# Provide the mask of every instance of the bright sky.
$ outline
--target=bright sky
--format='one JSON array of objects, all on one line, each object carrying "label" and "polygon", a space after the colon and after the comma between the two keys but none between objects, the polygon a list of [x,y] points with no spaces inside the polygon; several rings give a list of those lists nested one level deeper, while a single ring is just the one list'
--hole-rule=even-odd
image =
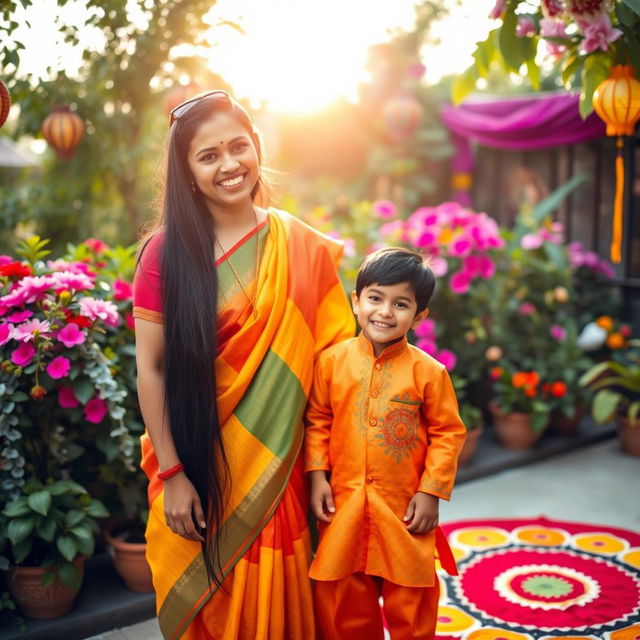
[{"label": "bright sky", "polygon": [[[208,66],[232,85],[237,96],[268,104],[273,111],[292,113],[319,110],[339,98],[355,96],[358,84],[367,79],[366,64],[368,46],[388,40],[388,30],[396,27],[411,28],[414,23],[414,0],[218,0],[209,16],[212,25],[223,18],[240,24],[246,34],[240,34],[228,26],[214,26],[206,46],[198,49],[208,57]],[[495,0],[447,0],[451,7],[451,16],[433,28],[433,35],[441,38],[441,44],[424,52],[422,62],[427,67],[426,80],[433,83],[444,75],[462,71],[470,64],[475,42],[485,36],[491,25],[488,14]],[[28,47],[21,55],[21,70],[43,74],[47,65],[77,69],[80,62],[79,53],[70,50],[52,28],[55,12],[59,10],[66,20],[82,22],[84,11],[80,0],[70,1],[62,10],[49,0],[35,0],[25,15],[32,27],[21,26],[15,36]],[[91,46],[99,43],[99,33],[82,32],[83,42]]]}]

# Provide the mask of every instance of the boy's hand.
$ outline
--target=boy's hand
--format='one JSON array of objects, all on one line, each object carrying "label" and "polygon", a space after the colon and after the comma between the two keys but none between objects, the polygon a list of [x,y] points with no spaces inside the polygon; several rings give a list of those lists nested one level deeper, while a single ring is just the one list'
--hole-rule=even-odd
[{"label": "boy's hand", "polygon": [[410,502],[403,520],[408,523],[407,530],[412,533],[420,534],[429,532],[438,525],[439,517],[439,499],[435,496],[421,492],[417,492]]},{"label": "boy's hand", "polygon": [[310,471],[311,488],[310,503],[312,511],[318,520],[329,523],[332,519],[335,509],[330,485],[326,478],[326,471]]}]

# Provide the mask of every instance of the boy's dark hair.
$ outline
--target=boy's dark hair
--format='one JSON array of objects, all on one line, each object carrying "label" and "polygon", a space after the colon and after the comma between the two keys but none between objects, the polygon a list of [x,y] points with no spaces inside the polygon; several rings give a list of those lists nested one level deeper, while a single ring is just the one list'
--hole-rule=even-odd
[{"label": "boy's dark hair", "polygon": [[429,265],[428,258],[419,253],[409,249],[397,247],[387,247],[378,250],[366,257],[359,270],[356,282],[356,294],[358,298],[364,288],[375,284],[386,286],[408,282],[413,289],[417,304],[417,313],[426,309],[435,289],[435,277]]}]

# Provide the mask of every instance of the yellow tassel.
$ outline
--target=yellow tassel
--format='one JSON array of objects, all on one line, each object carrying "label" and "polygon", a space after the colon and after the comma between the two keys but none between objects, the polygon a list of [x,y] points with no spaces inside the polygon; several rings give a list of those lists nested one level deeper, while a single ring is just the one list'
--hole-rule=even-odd
[{"label": "yellow tassel", "polygon": [[623,139],[618,136],[617,143],[616,170],[616,188],[613,217],[612,241],[610,251],[610,256],[613,263],[621,263],[623,215],[624,176],[624,165],[622,152],[623,144]]}]

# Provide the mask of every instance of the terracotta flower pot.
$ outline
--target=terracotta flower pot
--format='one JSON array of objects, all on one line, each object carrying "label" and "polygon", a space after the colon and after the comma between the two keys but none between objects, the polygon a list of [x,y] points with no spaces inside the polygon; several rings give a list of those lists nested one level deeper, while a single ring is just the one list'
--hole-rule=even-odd
[{"label": "terracotta flower pot", "polygon": [[640,419],[636,420],[634,425],[632,426],[630,419],[623,416],[618,416],[618,435],[623,450],[630,455],[636,456],[640,456]]},{"label": "terracotta flower pot", "polygon": [[[27,617],[37,619],[50,619],[59,617],[67,613],[72,607],[79,588],[73,589],[61,582],[58,577],[52,586],[43,586],[41,582],[42,575],[51,569],[47,567],[31,567],[11,566],[6,574],[8,588],[11,596],[22,613]],[[84,556],[77,556],[73,563],[79,571],[82,579],[84,572]]]},{"label": "terracotta flower pot", "polygon": [[541,436],[543,428],[536,432],[532,429],[531,422],[531,415],[526,413],[516,412],[504,413],[496,406],[492,404],[491,409],[494,419],[493,423],[495,431],[501,443],[505,448],[513,450],[527,450],[532,448]]},{"label": "terracotta flower pot", "polygon": [[467,465],[473,457],[477,448],[479,439],[483,431],[483,426],[479,426],[472,429],[467,430],[466,439],[458,459],[458,466],[461,467]]},{"label": "terracotta flower pot", "polygon": [[153,592],[152,576],[150,568],[146,560],[146,543],[127,542],[123,534],[118,534],[117,523],[113,523],[104,530],[104,537],[117,572],[123,579],[127,587],[133,591],[145,593]]},{"label": "terracotta flower pot", "polygon": [[585,408],[584,404],[579,404],[576,408],[574,416],[570,418],[560,411],[556,411],[552,412],[550,424],[554,431],[559,434],[565,436],[571,436],[576,434],[580,422],[585,413]]}]

